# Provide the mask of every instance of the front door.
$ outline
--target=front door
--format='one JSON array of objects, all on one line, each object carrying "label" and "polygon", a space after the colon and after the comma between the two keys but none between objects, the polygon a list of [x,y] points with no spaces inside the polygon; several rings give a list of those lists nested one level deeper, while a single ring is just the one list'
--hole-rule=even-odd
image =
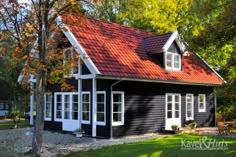
[{"label": "front door", "polygon": [[74,131],[74,130],[79,128],[79,108],[78,97],[78,93],[65,93],[63,99],[64,97],[63,103],[64,101],[63,110],[62,110],[64,113],[63,126],[63,130],[66,131]]},{"label": "front door", "polygon": [[174,125],[179,125],[177,126],[181,127],[181,98],[180,94],[166,94],[166,107],[165,130],[172,130],[171,126]]}]

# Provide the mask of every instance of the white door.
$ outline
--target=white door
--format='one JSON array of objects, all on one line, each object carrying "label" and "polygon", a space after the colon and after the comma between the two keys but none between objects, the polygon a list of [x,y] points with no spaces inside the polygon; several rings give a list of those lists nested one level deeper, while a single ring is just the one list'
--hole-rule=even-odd
[{"label": "white door", "polygon": [[79,128],[79,111],[78,94],[76,93],[67,93],[69,94],[64,94],[63,101],[63,107],[64,117],[62,122],[63,124],[63,130],[66,131],[74,131],[74,130]]},{"label": "white door", "polygon": [[174,125],[179,125],[177,126],[181,127],[181,98],[180,94],[166,94],[166,113],[165,130],[172,130],[171,126]]}]

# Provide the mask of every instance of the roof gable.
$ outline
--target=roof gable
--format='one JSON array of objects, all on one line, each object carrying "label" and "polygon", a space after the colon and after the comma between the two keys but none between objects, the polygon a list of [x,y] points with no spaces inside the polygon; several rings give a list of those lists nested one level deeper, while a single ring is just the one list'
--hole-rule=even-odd
[{"label": "roof gable", "polygon": [[156,63],[152,56],[148,55],[146,51],[153,52],[159,52],[159,49],[163,50],[167,50],[174,41],[178,42],[176,38],[178,34],[177,32],[162,35],[158,35],[129,27],[122,26],[117,24],[105,22],[93,19],[77,18],[72,16],[68,16],[62,20],[66,23],[70,31],[74,36],[74,37],[88,55],[100,73],[99,76],[120,77],[142,79],[156,80],[178,82],[184,82],[202,84],[222,84],[223,80],[211,69],[193,52],[187,56],[183,56],[182,60],[183,64],[182,71],[177,72],[175,71],[167,71],[162,67]]}]

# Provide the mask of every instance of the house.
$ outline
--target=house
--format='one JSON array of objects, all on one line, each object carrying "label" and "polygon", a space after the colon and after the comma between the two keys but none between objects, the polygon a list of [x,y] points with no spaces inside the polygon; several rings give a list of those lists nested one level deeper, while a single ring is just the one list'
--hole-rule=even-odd
[{"label": "house", "polygon": [[65,39],[68,40],[69,46],[65,50],[68,56],[73,56],[72,53],[78,54],[78,66],[74,67],[68,77],[68,82],[75,87],[74,91],[63,92],[58,85],[47,85],[48,93],[45,93],[45,129],[61,131],[73,131],[78,128],[82,128],[85,132],[85,134],[94,137],[116,137],[134,134],[141,134],[149,132],[155,132],[161,129],[170,130],[172,125],[184,126],[187,120],[195,120],[199,126],[215,126],[215,114],[216,96],[214,92],[214,87],[221,85],[225,81],[211,67],[194,52],[187,51],[183,43],[180,39],[177,31],[170,33],[159,35],[141,30],[88,18],[77,18],[73,16],[67,16],[57,21],[62,29]]}]

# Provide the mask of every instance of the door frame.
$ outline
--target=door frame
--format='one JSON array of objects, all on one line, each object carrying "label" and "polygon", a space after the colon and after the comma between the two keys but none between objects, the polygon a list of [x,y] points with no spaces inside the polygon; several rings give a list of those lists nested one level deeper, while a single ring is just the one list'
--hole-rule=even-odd
[{"label": "door frame", "polygon": [[[177,126],[181,127],[181,94],[179,93],[166,93],[165,96],[165,130],[172,130],[171,126],[174,125],[179,125]],[[170,94],[172,97],[172,118],[167,118],[167,103],[168,105],[167,100],[167,98]],[[176,97],[174,96],[179,96],[179,118],[173,118],[174,115],[175,117],[175,105],[174,107],[175,101],[174,103],[173,97]]]},{"label": "door frame", "polygon": [[[55,119],[55,121],[59,121],[62,122],[62,130],[65,131],[74,131],[74,130],[79,128],[80,127],[81,119],[80,103],[79,100],[79,93],[75,92],[55,92],[54,95],[55,95],[54,100],[54,117],[56,117],[56,112],[57,102],[56,97],[57,95],[61,95],[61,113],[62,117],[59,119]],[[72,97],[73,95],[77,95],[78,97],[77,101],[78,107],[78,111],[77,109],[78,114],[78,118],[77,120],[73,120],[72,117],[72,107],[73,101]],[[68,95],[69,97],[69,119],[65,119],[65,95]]]}]

